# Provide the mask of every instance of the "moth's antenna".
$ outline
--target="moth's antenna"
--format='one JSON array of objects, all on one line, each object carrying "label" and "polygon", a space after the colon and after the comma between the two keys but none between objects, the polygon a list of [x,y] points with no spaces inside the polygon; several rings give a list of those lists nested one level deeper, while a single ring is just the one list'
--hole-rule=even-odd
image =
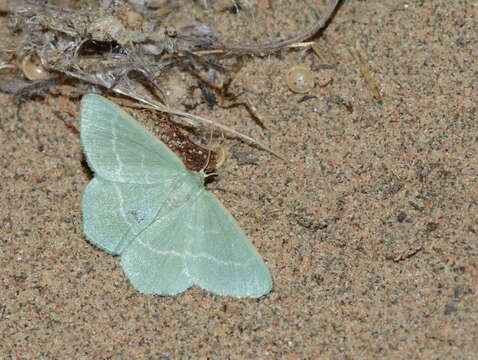
[{"label": "moth's antenna", "polygon": [[[210,163],[212,150],[208,147],[208,154],[206,162],[204,166],[200,171],[204,176],[204,178],[215,175],[219,175],[218,174],[214,172],[207,174],[205,172],[206,169],[209,164]],[[212,141],[213,131],[212,127],[211,129],[210,134],[210,142]]]}]

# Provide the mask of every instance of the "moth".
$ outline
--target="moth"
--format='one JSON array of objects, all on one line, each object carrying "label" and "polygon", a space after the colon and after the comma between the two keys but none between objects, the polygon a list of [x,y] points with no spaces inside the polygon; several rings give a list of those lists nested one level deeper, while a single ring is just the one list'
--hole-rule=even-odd
[{"label": "moth", "polygon": [[204,187],[205,172],[191,172],[171,150],[148,132],[117,105],[98,95],[88,94],[81,101],[80,135],[82,147],[89,166],[95,175],[85,189],[81,203],[84,233],[90,242],[107,252],[121,257],[121,265],[131,284],[139,291],[146,294],[175,295],[195,285],[219,295],[238,297],[259,297],[270,292],[272,285],[271,276],[262,258],[229,213],[212,193]]}]

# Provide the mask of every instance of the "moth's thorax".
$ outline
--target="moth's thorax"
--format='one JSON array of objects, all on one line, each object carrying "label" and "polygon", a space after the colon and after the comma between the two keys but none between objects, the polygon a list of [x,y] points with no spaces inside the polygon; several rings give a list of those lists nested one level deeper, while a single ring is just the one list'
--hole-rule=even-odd
[{"label": "moth's thorax", "polygon": [[167,204],[167,210],[169,211],[180,207],[185,205],[189,205],[196,200],[198,196],[204,189],[204,176],[200,173],[187,171],[175,180],[171,185],[166,191],[168,191]]}]

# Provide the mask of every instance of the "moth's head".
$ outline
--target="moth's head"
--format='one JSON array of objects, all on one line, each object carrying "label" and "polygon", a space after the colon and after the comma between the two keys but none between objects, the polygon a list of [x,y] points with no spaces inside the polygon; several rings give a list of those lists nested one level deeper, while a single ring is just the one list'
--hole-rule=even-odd
[{"label": "moth's head", "polygon": [[212,180],[214,176],[218,175],[217,173],[213,172],[206,172],[205,169],[201,169],[201,170],[195,173],[198,177],[198,178],[201,183],[201,184],[205,184],[211,181]]}]

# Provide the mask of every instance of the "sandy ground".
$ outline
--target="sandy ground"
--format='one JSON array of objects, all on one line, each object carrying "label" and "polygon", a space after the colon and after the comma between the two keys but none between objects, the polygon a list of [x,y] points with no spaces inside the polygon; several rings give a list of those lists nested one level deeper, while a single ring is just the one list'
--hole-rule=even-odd
[{"label": "sandy ground", "polygon": [[[229,153],[216,181],[208,185],[231,212],[266,261],[274,280],[273,292],[258,299],[236,299],[214,295],[195,287],[175,297],[147,296],[136,291],[125,278],[118,259],[92,246],[83,236],[80,200],[84,187],[91,178],[75,132],[64,123],[78,124],[78,101],[59,96],[38,97],[22,105],[19,118],[11,95],[1,93],[0,136],[1,149],[0,166],[0,358],[25,359],[173,358],[348,359],[474,359],[478,350],[478,257],[477,114],[477,4],[466,0],[400,1],[394,0],[344,1],[319,41],[323,55],[338,67],[314,72],[317,84],[308,100],[288,89],[284,76],[293,65],[315,66],[323,62],[310,50],[284,50],[275,55],[248,57],[233,86],[236,91],[246,90],[268,129],[262,131],[243,108],[223,109],[200,104],[193,112],[224,123],[265,142],[288,157],[288,163],[234,139],[218,139]],[[182,9],[236,42],[263,42],[294,34],[306,27],[325,6],[325,1],[249,1],[252,7],[233,14],[220,8],[231,3],[217,0],[209,11],[194,3]],[[375,101],[349,49],[359,46],[384,99]]]}]

